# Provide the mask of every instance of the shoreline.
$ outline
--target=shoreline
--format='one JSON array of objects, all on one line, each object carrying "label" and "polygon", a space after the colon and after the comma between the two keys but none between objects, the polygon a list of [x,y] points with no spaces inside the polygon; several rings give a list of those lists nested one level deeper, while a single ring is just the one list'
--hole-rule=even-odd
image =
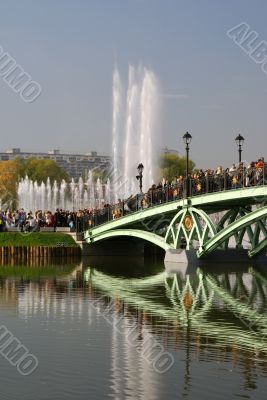
[{"label": "shoreline", "polygon": [[32,260],[33,262],[37,259],[43,258],[48,261],[55,258],[78,257],[82,255],[81,247],[79,245],[71,235],[64,233],[60,233],[52,232],[54,233],[45,232],[39,233],[36,232],[28,234],[17,232],[0,232],[0,259],[3,261],[12,258],[19,258],[23,260]]}]

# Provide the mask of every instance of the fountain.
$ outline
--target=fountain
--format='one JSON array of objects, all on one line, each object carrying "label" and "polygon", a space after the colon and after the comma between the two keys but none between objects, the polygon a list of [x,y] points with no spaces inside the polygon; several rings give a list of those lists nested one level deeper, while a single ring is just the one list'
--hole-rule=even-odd
[{"label": "fountain", "polygon": [[54,181],[52,187],[49,177],[45,185],[44,181],[39,184],[30,180],[27,176],[19,181],[17,193],[18,193],[18,203],[20,208],[24,208],[26,211],[47,210],[54,211],[58,208],[72,210],[100,208],[106,203],[110,203],[111,196],[110,181],[105,184],[103,184],[99,178],[94,183],[92,171],[89,171],[88,178],[85,183],[81,177],[77,183],[75,183],[73,178],[69,184],[63,179],[58,185],[57,181]]},{"label": "fountain", "polygon": [[159,92],[157,79],[153,71],[142,66],[137,67],[130,65],[128,73],[128,86],[127,91],[123,90],[122,80],[116,66],[113,75],[113,106],[112,127],[113,171],[106,183],[101,182],[99,178],[94,183],[93,176],[93,171],[89,171],[86,181],[80,177],[77,183],[72,178],[69,184],[64,180],[51,182],[48,176],[46,183],[39,184],[30,180],[27,176],[19,182],[17,191],[19,207],[23,207],[26,211],[47,210],[54,211],[58,208],[72,210],[101,208],[105,204],[116,203],[120,199],[125,199],[138,192],[138,183],[135,178],[137,165],[141,162],[144,164],[143,183],[144,192],[150,187],[154,179],[157,152],[155,148],[157,142],[156,138],[159,97]]},{"label": "fountain", "polygon": [[145,191],[150,187],[154,180],[157,151],[155,147],[157,143],[157,123],[159,104],[159,92],[157,79],[154,73],[150,70],[141,66],[137,68],[129,65],[128,89],[126,94],[123,93],[120,76],[116,67],[113,76],[113,125],[112,129],[113,141],[113,159],[114,171],[112,184],[113,186],[113,201],[117,202],[119,198],[126,198],[138,191],[137,181],[135,179],[137,165],[142,162],[145,167],[143,177],[143,187]]}]

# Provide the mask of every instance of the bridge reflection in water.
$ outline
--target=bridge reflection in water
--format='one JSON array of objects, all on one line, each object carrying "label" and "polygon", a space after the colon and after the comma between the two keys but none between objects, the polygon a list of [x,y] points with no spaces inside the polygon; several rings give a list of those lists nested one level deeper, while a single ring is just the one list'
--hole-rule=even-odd
[{"label": "bridge reflection in water", "polygon": [[[246,272],[226,273],[216,275],[206,272],[204,268],[198,268],[195,275],[184,275],[180,273],[171,273],[163,272],[151,277],[140,279],[127,279],[119,277],[112,277],[94,269],[89,268],[84,272],[85,281],[90,282],[94,288],[98,288],[112,298],[119,299],[130,306],[134,306],[146,313],[166,319],[179,327],[189,327],[198,333],[226,344],[259,352],[267,352],[267,317],[265,317],[267,288],[266,289],[267,277],[251,266]],[[158,289],[157,295],[152,298],[147,297],[147,291]]]},{"label": "bridge reflection in water", "polygon": [[[111,300],[116,300],[117,306],[117,319],[122,314],[126,317],[129,313],[136,316],[136,320],[140,326],[140,331],[144,337],[151,331],[163,338],[166,347],[185,348],[184,373],[184,394],[188,394],[191,380],[190,365],[192,360],[206,361],[216,359],[221,363],[227,359],[227,354],[231,356],[233,366],[239,363],[243,365],[244,381],[244,388],[256,388],[254,372],[255,365],[267,376],[267,322],[266,311],[267,277],[263,272],[251,267],[241,270],[239,266],[239,271],[235,272],[216,274],[209,272],[210,268],[197,268],[194,274],[188,275],[182,272],[170,273],[165,271],[153,276],[142,279],[127,279],[120,277],[114,277],[93,268],[86,268],[84,275],[85,281],[107,296],[107,306]],[[114,329],[115,343],[122,341]],[[115,359],[121,358],[118,354],[114,354]],[[129,328],[124,333],[126,338]]]},{"label": "bridge reflection in water", "polygon": [[[188,393],[192,375],[190,369],[193,360],[204,361],[217,360],[221,362],[231,360],[232,365],[240,364],[244,375],[244,386],[252,388],[256,385],[254,370],[256,364],[259,373],[267,376],[267,321],[266,312],[267,274],[262,270],[251,267],[238,268],[228,272],[210,272],[212,268],[197,268],[189,275],[186,270],[170,271],[166,270],[150,276],[134,278],[109,273],[107,269],[87,267],[80,264],[77,268],[61,270],[59,274],[53,270],[50,277],[32,275],[31,268],[25,268],[19,279],[13,273],[8,276],[8,266],[0,276],[0,296],[2,305],[8,305],[19,313],[19,317],[28,319],[38,314],[44,315],[50,320],[70,320],[88,322],[88,329],[101,318],[101,309],[99,315],[90,303],[100,298],[102,307],[113,315],[114,325],[110,326],[111,336],[111,384],[113,395],[120,396],[125,387],[137,396],[137,390],[147,393],[148,398],[158,397],[156,386],[151,388],[147,382],[154,381],[156,372],[148,366],[134,347],[130,347],[127,339],[135,324],[138,335],[136,339],[137,346],[141,347],[155,336],[164,346],[165,350],[177,355],[183,348],[183,365],[184,393]],[[119,332],[115,327],[116,323],[123,316],[123,321]]]}]

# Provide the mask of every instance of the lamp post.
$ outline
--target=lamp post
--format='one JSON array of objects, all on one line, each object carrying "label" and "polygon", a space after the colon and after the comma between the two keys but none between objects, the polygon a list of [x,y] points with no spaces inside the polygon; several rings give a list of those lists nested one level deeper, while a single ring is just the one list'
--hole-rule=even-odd
[{"label": "lamp post", "polygon": [[242,160],[242,147],[244,143],[244,138],[240,133],[235,139],[235,141],[238,147],[239,159],[239,164]]},{"label": "lamp post", "polygon": [[186,197],[189,197],[190,193],[189,188],[189,144],[191,143],[192,137],[189,132],[186,132],[183,137],[183,140],[186,145]]},{"label": "lamp post", "polygon": [[140,193],[142,193],[143,181],[143,173],[144,167],[142,163],[141,163],[137,166],[138,174],[136,177],[137,180],[139,180],[139,183]]}]

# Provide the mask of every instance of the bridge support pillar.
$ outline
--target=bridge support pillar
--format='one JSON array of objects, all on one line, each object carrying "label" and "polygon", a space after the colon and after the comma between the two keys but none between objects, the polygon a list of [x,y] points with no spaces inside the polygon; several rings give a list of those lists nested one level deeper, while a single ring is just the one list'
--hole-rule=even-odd
[{"label": "bridge support pillar", "polygon": [[164,262],[168,263],[189,264],[191,261],[192,263],[197,261],[196,251],[195,250],[175,249],[168,249],[170,250],[166,250],[164,261]]},{"label": "bridge support pillar", "polygon": [[[172,249],[167,250],[165,255],[164,262],[174,264],[195,264],[200,265],[215,264],[213,265],[226,263],[229,264],[237,264],[241,263],[246,265],[251,264],[252,261],[249,255],[248,250],[240,248],[229,248],[225,250],[221,249],[215,250],[211,253],[206,256],[198,259],[196,250]],[[264,253],[253,258],[253,264],[260,263],[264,261],[266,264],[266,256]]]}]

